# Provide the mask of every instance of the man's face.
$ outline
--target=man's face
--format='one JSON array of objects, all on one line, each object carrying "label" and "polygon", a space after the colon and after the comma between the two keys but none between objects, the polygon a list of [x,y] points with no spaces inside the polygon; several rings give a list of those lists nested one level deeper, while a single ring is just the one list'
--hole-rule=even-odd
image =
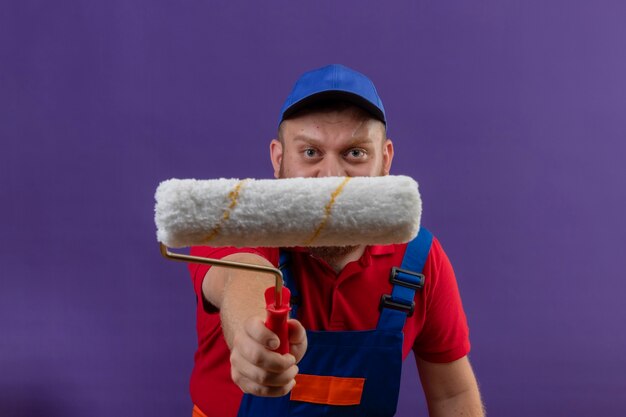
[{"label": "man's face", "polygon": [[342,110],[334,111],[309,111],[283,122],[281,126],[281,141],[273,140],[270,146],[271,156],[275,178],[343,176],[379,176],[388,174],[393,156],[393,144],[386,136],[383,123],[372,118],[364,110],[351,106]]}]

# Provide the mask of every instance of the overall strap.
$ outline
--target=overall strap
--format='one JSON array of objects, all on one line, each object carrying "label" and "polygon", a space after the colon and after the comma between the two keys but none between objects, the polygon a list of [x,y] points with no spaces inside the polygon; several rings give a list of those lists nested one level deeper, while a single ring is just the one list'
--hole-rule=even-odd
[{"label": "overall strap", "polygon": [[291,305],[290,318],[297,318],[297,310],[300,303],[300,298],[296,282],[293,278],[291,271],[292,269],[290,264],[291,262],[291,256],[290,252],[283,249],[279,249],[279,268],[283,275],[283,285],[289,289],[291,293],[291,297],[290,302]]},{"label": "overall strap", "polygon": [[400,268],[393,267],[390,274],[390,280],[393,285],[392,294],[386,294],[381,297],[380,305],[381,313],[377,328],[379,329],[401,331],[403,328],[407,317],[412,315],[415,307],[414,299],[416,291],[423,289],[425,278],[422,272],[433,240],[433,235],[426,229],[421,226],[417,237],[408,243],[404,257]]}]

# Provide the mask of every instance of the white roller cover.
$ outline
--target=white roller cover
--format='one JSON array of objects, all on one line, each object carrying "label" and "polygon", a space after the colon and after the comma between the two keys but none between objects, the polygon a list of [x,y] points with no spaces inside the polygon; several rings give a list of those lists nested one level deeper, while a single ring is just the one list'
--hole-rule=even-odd
[{"label": "white roller cover", "polygon": [[214,180],[172,179],[162,182],[156,190],[155,220],[157,227],[157,239],[168,247],[182,247],[198,245],[243,247],[248,246],[282,247],[301,246],[339,246],[365,244],[385,244],[406,242],[415,237],[419,229],[422,206],[417,183],[408,176],[383,176],[379,177],[336,177],[259,180],[220,179]]}]

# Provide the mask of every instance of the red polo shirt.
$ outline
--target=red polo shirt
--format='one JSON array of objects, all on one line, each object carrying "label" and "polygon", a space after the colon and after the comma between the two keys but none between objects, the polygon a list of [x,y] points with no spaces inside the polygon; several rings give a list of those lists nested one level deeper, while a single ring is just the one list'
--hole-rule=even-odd
[{"label": "red polo shirt", "polygon": [[[379,317],[379,303],[382,294],[390,294],[392,287],[388,277],[392,266],[400,266],[407,244],[368,246],[360,259],[350,263],[338,274],[327,263],[311,256],[306,249],[292,249],[292,275],[297,281],[301,299],[298,309],[298,318],[307,330],[367,330],[375,328]],[[412,348],[417,356],[431,362],[450,362],[465,356],[470,350],[467,322],[462,306],[452,266],[437,239],[434,238],[423,272],[426,278],[423,290],[416,293],[414,314],[407,319],[404,329],[403,359]],[[218,310],[202,299],[202,281],[210,266],[191,264],[189,266],[198,302],[197,316],[198,349],[195,355],[195,365],[192,373],[190,390],[193,402],[209,417],[216,416],[225,417],[236,416],[242,395],[241,391],[230,379],[229,350],[223,337]],[[220,258],[236,252],[255,253],[266,258],[274,265],[278,264],[278,248],[223,248],[193,247],[191,255],[206,257]]]}]

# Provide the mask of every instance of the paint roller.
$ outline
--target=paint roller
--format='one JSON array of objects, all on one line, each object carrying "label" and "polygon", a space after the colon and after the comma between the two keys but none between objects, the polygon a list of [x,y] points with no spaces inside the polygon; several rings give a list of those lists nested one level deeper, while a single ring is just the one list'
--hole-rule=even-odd
[{"label": "paint roller", "polygon": [[167,247],[178,248],[198,245],[248,247],[307,247],[387,244],[408,242],[418,234],[421,214],[421,201],[416,182],[410,176],[389,176],[375,177],[346,177],[294,178],[267,180],[240,179],[217,179],[213,180],[173,179],[162,182],[156,190],[155,222],[162,255],[169,259],[274,274],[277,283],[266,290],[267,316],[266,326],[280,337],[279,353],[288,353],[287,317],[289,312],[289,290],[282,285],[282,274],[279,269],[260,265],[191,256],[170,251]]}]

